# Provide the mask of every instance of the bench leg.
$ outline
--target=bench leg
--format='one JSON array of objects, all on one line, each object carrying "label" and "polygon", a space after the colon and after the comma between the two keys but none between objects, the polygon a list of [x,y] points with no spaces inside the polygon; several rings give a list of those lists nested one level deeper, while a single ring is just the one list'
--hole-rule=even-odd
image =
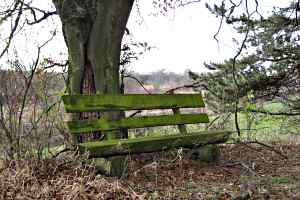
[{"label": "bench leg", "polygon": [[111,164],[111,167],[110,176],[114,176],[121,177],[127,174],[128,166],[128,156],[115,156],[108,159]]},{"label": "bench leg", "polygon": [[126,175],[128,167],[128,156],[113,156],[115,157],[105,158],[96,158],[90,159],[89,165],[94,168],[95,168],[97,174],[98,173],[103,174],[108,176],[112,176],[121,177],[125,175]]},{"label": "bench leg", "polygon": [[218,160],[220,153],[218,145],[210,144],[212,145],[207,145],[196,148],[191,150],[191,153],[190,158],[193,160],[197,160],[197,161],[210,163],[211,162],[215,162]]}]

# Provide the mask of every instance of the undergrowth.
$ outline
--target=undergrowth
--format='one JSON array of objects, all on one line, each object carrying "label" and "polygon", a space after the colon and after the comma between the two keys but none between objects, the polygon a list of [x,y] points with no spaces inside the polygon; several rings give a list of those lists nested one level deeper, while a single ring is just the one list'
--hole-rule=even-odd
[{"label": "undergrowth", "polygon": [[220,145],[220,157],[218,161],[213,163],[205,163],[189,159],[186,153],[178,155],[176,151],[136,155],[132,155],[130,159],[128,175],[119,179],[96,174],[93,167],[80,164],[87,159],[86,155],[77,155],[73,152],[66,152],[54,158],[42,159],[31,158],[7,162],[0,165],[0,199],[71,199],[142,199],[202,199],[235,200],[239,198],[250,199],[300,199],[300,179],[299,175],[300,145],[278,145],[274,147],[290,157],[286,160],[273,152],[258,145]]}]

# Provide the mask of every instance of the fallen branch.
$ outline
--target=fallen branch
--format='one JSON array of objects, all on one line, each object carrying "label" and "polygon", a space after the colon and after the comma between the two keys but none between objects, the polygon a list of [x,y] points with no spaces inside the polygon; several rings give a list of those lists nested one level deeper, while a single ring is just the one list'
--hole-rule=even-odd
[{"label": "fallen branch", "polygon": [[285,159],[288,159],[288,157],[278,150],[277,150],[273,147],[266,144],[258,141],[256,140],[251,142],[250,141],[250,145],[252,143],[261,145],[262,146],[263,146],[276,153]]},{"label": "fallen branch", "polygon": [[251,149],[255,150],[257,150],[247,144],[257,144],[266,148],[269,150],[274,152],[280,156],[285,159],[288,159],[288,157],[278,150],[271,146],[262,142],[258,141],[257,140],[244,142],[240,140],[235,140],[237,141],[233,144],[240,144],[245,146]]},{"label": "fallen branch", "polygon": [[239,165],[243,167],[253,175],[256,176],[261,176],[253,170],[247,165],[243,162],[239,161],[236,162],[225,164],[225,167],[232,167],[237,166]]}]

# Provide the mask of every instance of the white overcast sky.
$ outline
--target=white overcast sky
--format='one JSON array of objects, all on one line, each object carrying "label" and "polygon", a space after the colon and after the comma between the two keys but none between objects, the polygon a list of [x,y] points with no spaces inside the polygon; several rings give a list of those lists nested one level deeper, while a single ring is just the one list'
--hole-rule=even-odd
[{"label": "white overcast sky", "polygon": [[[164,69],[167,71],[182,72],[187,69],[190,69],[194,71],[199,71],[203,70],[202,66],[204,62],[215,61],[219,61],[232,55],[234,49],[231,43],[231,34],[232,34],[228,28],[226,29],[227,33],[225,34],[221,33],[219,37],[221,42],[218,47],[217,41],[213,40],[213,35],[217,30],[219,20],[207,11],[203,2],[180,8],[170,12],[167,16],[154,16],[150,13],[154,11],[148,8],[151,6],[151,1],[143,0],[140,3],[140,14],[133,12],[129,21],[128,27],[133,30],[134,35],[137,40],[146,41],[151,45],[156,47],[132,64],[132,70],[140,72],[149,72]],[[139,20],[142,16],[143,22],[140,26],[134,21]]]},{"label": "white overcast sky", "polygon": [[[128,23],[128,27],[134,38],[138,41],[147,43],[154,48],[132,63],[129,69],[141,73],[147,73],[163,69],[174,72],[181,73],[188,69],[197,72],[204,71],[203,62],[220,62],[223,60],[234,56],[236,49],[231,39],[237,35],[228,27],[224,26],[219,35],[220,43],[218,43],[212,38],[218,28],[219,20],[206,9],[203,1],[171,11],[165,16],[160,15],[156,16],[152,15],[158,11],[153,8],[151,0],[139,0],[139,4],[134,6]],[[17,35],[14,45],[17,50],[21,52],[20,60],[34,60],[36,53],[36,47],[51,36],[50,31],[57,29],[61,29],[58,17],[48,21],[48,23],[32,27],[32,29]],[[54,40],[43,51],[43,56],[52,58],[58,62],[62,57],[67,58],[67,52],[61,32],[59,32]],[[265,14],[271,11],[273,6],[285,6],[289,4],[290,0],[260,0],[260,11]],[[49,8],[51,4],[51,0],[33,0],[37,7]],[[3,27],[0,31],[0,38],[5,39],[5,31]],[[218,3],[222,0],[214,0]],[[210,3],[214,2],[206,0]]]},{"label": "white overcast sky", "polygon": [[[154,16],[150,14],[154,9],[150,9],[152,1],[148,0],[140,0],[139,7],[140,12],[136,13],[136,6],[129,21],[128,26],[133,32],[136,39],[149,42],[149,44],[157,47],[143,56],[137,61],[132,64],[132,70],[144,73],[163,69],[174,72],[181,73],[188,69],[198,72],[204,71],[203,62],[220,62],[223,60],[234,56],[236,51],[236,46],[232,43],[232,38],[237,36],[234,31],[224,25],[218,37],[219,43],[212,39],[218,28],[220,19],[218,19],[209,12],[205,6],[205,2],[211,3],[215,1],[208,0],[182,7],[168,13],[168,16]],[[271,11],[273,6],[285,6],[289,4],[290,0],[260,0],[260,11],[266,14]],[[140,21],[143,20],[142,24],[138,25],[136,21]],[[221,2],[221,0],[217,1],[214,2]]]}]

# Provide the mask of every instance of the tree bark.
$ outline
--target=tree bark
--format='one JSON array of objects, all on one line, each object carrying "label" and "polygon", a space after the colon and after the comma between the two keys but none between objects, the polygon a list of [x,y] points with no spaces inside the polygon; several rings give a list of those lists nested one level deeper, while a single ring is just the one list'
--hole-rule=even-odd
[{"label": "tree bark", "polygon": [[[70,65],[68,75],[68,90],[69,94],[91,94],[95,93],[100,94],[116,94],[120,93],[119,72],[119,68],[121,45],[122,39],[134,0],[53,0],[60,17],[62,23],[62,27],[69,54]],[[125,113],[115,112],[108,112],[106,113],[101,113],[101,116],[109,119],[118,119]],[[82,113],[73,117],[76,118],[96,118],[100,117],[100,113]],[[121,135],[105,134],[108,138],[125,137]],[[94,137],[98,138],[99,133],[93,133]],[[82,142],[82,139],[77,138],[77,142]]]}]

